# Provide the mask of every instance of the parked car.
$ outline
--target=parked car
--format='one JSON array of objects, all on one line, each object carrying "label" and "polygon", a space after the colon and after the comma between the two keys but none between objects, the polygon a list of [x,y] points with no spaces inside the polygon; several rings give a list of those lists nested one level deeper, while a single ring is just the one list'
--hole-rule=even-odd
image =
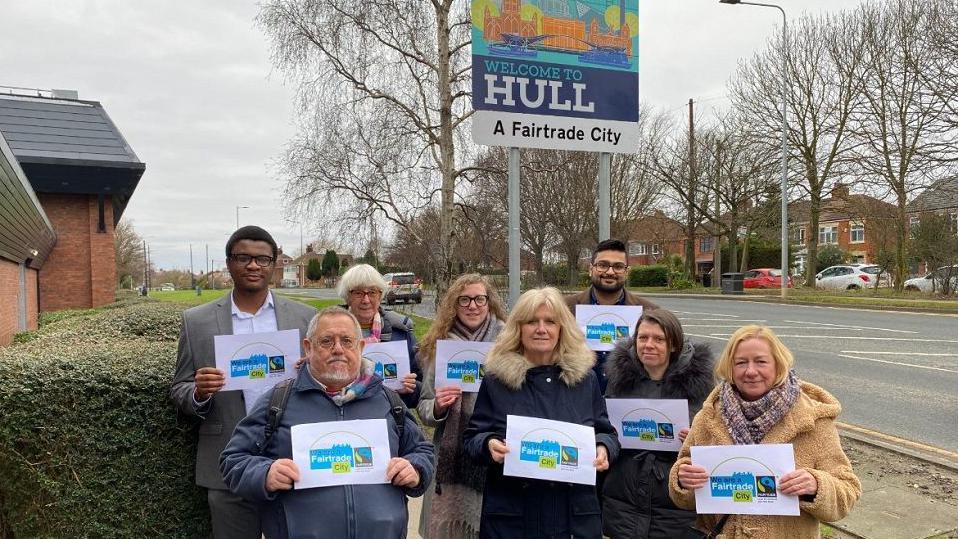
[{"label": "parked car", "polygon": [[413,301],[418,304],[422,302],[421,280],[416,277],[414,273],[408,272],[400,272],[396,273],[388,273],[383,276],[389,288],[384,296],[383,300],[390,306],[400,300],[406,303]]},{"label": "parked car", "polygon": [[958,285],[958,266],[943,266],[923,276],[906,280],[904,284],[904,289],[911,291],[934,292],[941,292],[947,278],[949,282],[949,291],[953,293]]},{"label": "parked car", "polygon": [[169,292],[175,291],[175,288],[174,284],[170,283],[163,283],[160,288],[160,291]]},{"label": "parked car", "polygon": [[890,286],[890,276],[887,272],[883,273],[878,265],[852,264],[830,266],[816,275],[816,287],[824,289],[844,289],[851,290],[875,287],[875,282],[879,277],[879,273],[882,273],[879,284],[880,288]]},{"label": "parked car", "polygon": [[[782,279],[781,281],[782,273],[780,269],[766,268],[757,268],[745,272],[743,276],[743,287],[747,289],[750,288],[762,289],[773,288],[781,288]],[[785,287],[793,288],[793,278],[789,276]]]}]

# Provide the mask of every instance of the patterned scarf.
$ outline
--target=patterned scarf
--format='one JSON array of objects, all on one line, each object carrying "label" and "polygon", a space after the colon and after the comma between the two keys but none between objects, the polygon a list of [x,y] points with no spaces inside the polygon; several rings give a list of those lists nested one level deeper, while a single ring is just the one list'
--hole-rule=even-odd
[{"label": "patterned scarf", "polygon": [[493,324],[491,323],[496,320],[495,316],[490,313],[480,325],[475,330],[468,328],[457,316],[454,320],[453,326],[450,330],[450,339],[466,341],[485,341],[490,328]]},{"label": "patterned scarf", "polygon": [[382,318],[380,312],[377,310],[372,321],[368,334],[366,334],[367,329],[363,329],[364,336],[363,341],[367,344],[380,342],[380,337],[382,332],[383,324]]},{"label": "patterned scarf", "polygon": [[785,416],[795,403],[800,392],[799,382],[793,370],[790,370],[786,380],[781,384],[771,389],[760,398],[754,401],[745,401],[729,381],[722,382],[720,393],[723,416],[735,445],[760,443],[768,432]]},{"label": "patterned scarf", "polygon": [[[337,406],[341,407],[347,403],[363,395],[372,381],[374,375],[375,367],[374,363],[366,359],[362,359],[362,365],[360,375],[353,382],[342,388],[339,392],[333,393],[329,392],[326,386],[315,378],[310,371],[310,375],[315,383],[319,385],[330,397]],[[309,367],[307,362],[307,369]]]}]

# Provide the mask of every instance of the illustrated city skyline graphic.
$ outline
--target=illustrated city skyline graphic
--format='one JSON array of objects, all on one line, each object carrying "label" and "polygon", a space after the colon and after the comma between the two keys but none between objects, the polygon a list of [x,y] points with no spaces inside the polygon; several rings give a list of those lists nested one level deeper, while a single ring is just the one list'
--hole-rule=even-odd
[{"label": "illustrated city skyline graphic", "polygon": [[[576,56],[580,64],[593,65],[626,69],[630,67],[633,55],[632,29],[626,20],[627,12],[624,0],[618,0],[618,29],[614,30],[605,24],[605,11],[600,3],[571,0],[533,0],[524,3],[519,0],[502,0],[499,14],[495,16],[487,4],[482,15],[482,38],[486,41],[489,55],[523,58],[537,58],[539,51],[571,54]],[[542,13],[541,19],[537,12],[529,20],[522,20],[521,13],[523,4],[534,7]]]},{"label": "illustrated city skyline graphic", "polygon": [[359,446],[355,447],[347,443],[339,443],[326,448],[316,448],[309,451],[310,470],[327,470],[333,473],[348,473],[354,470],[373,466],[372,448],[367,446]]},{"label": "illustrated city skyline graphic", "polygon": [[279,355],[270,356],[264,353],[257,353],[244,358],[238,358],[230,360],[230,378],[264,379],[269,374],[279,374],[285,372],[285,355]]}]

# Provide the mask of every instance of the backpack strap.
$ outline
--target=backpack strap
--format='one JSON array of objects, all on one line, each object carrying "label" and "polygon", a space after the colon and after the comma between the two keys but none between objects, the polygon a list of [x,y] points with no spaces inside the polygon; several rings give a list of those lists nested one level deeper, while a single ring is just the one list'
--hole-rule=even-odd
[{"label": "backpack strap", "polygon": [[260,454],[265,450],[278,427],[286,408],[292,389],[292,385],[293,379],[286,379],[276,384],[272,390],[267,411],[267,419],[264,431],[264,439],[262,443],[257,445],[256,454]]},{"label": "backpack strap", "polygon": [[386,386],[382,386],[385,393],[389,401],[391,409],[390,410],[396,424],[400,443],[404,435],[405,429],[405,415],[406,407],[401,398],[394,390]]}]

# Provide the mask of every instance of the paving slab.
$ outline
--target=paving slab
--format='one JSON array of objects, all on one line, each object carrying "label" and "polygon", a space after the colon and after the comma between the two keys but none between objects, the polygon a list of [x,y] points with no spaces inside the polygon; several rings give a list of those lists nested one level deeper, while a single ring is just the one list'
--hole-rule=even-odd
[{"label": "paving slab", "polygon": [[868,539],[923,539],[958,529],[958,506],[935,501],[898,487],[884,487],[863,492],[862,496],[848,517],[831,525],[840,529]]}]

